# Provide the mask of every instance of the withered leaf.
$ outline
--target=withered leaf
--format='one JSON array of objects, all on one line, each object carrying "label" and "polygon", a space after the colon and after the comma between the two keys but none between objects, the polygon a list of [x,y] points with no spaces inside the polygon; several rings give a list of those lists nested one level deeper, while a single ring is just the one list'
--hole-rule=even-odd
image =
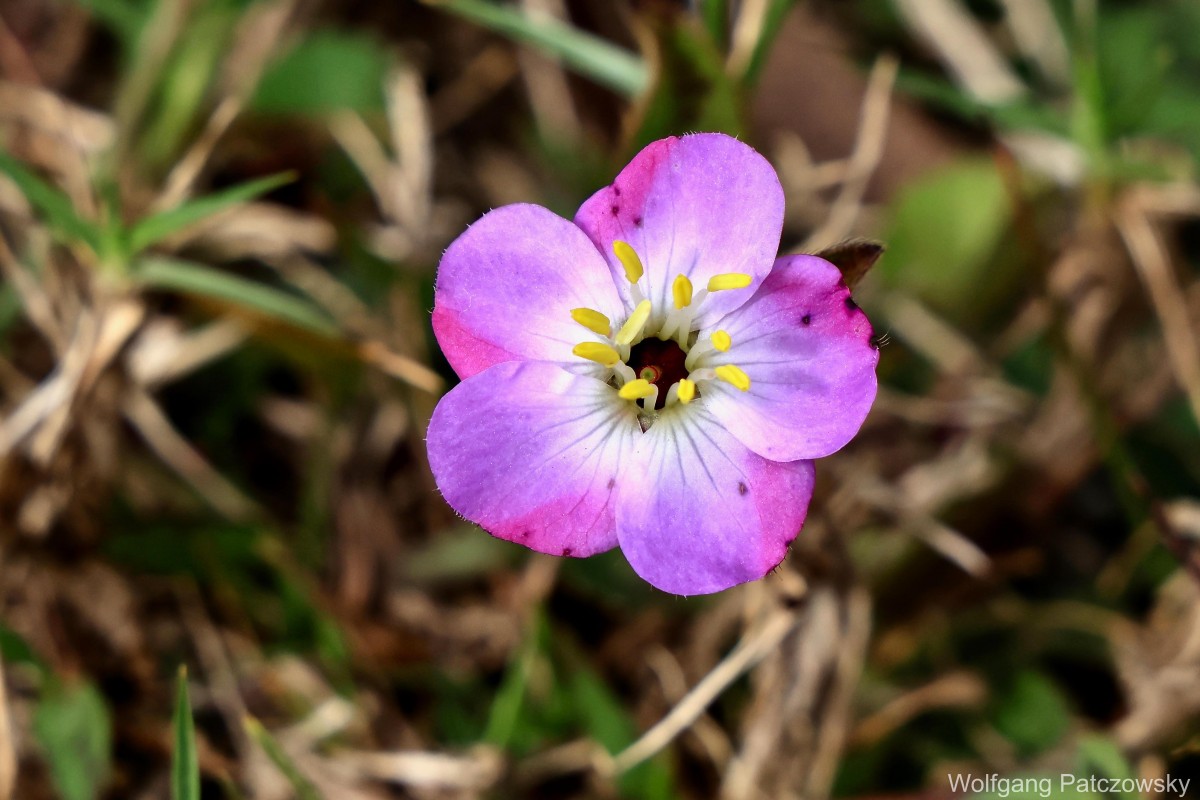
[{"label": "withered leaf", "polygon": [[874,265],[885,251],[884,245],[877,241],[864,238],[852,238],[833,245],[814,254],[834,264],[840,271],[848,287],[852,290]]}]

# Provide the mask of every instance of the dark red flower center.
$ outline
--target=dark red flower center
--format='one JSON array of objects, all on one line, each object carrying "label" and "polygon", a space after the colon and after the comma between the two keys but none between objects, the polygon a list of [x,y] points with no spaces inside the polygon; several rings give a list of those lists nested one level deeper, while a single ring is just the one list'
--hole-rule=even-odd
[{"label": "dark red flower center", "polygon": [[685,353],[674,340],[664,340],[650,336],[632,347],[628,364],[636,376],[656,385],[660,389],[655,406],[658,410],[664,407],[667,391],[680,380],[687,378],[689,373],[685,366]]}]

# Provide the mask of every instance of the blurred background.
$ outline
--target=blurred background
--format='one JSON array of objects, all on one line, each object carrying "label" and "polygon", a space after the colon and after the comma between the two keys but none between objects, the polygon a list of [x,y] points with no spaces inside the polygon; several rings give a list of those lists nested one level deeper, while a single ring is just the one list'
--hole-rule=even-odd
[{"label": "blurred background", "polygon": [[[1193,0],[442,0],[2,0],[0,29],[0,800],[131,798],[783,798],[952,797],[949,775],[1164,777],[1200,779],[1200,193],[1200,5]],[[567,217],[649,140],[694,130],[723,130],[753,144],[776,165],[788,197],[782,250],[813,252],[858,235],[881,239],[889,251],[856,288],[881,347],[879,400],[856,441],[818,466],[817,498],[789,559],[764,581],[709,597],[679,599],[648,589],[616,552],[584,561],[539,557],[463,523],[442,503],[427,469],[423,431],[436,400],[455,380],[430,333],[433,281],[441,250],[484,210],[515,201],[542,203]],[[171,787],[172,753],[197,757],[201,793]],[[192,704],[176,711],[179,667]]]}]

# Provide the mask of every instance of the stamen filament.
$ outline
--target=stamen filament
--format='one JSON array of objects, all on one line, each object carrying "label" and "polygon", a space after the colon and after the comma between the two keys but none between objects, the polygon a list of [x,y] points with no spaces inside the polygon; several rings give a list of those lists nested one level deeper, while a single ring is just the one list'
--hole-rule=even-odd
[{"label": "stamen filament", "polygon": [[699,360],[715,351],[727,352],[732,345],[732,339],[726,331],[718,330],[712,334],[708,341],[700,340],[690,349],[685,360],[685,367],[690,371]]},{"label": "stamen filament", "polygon": [[600,364],[606,367],[612,367],[621,361],[620,354],[611,346],[598,342],[583,342],[573,348],[572,353],[577,356]]},{"label": "stamen filament", "polygon": [[693,370],[696,363],[703,357],[713,352],[713,348],[710,342],[703,340],[698,340],[688,353],[685,359],[685,367],[689,372]]},{"label": "stamen filament", "polygon": [[726,382],[743,392],[749,391],[751,383],[750,378],[745,372],[735,365],[727,364],[715,368],[714,373],[717,378]]},{"label": "stamen filament", "polygon": [[614,341],[619,345],[629,345],[640,336],[650,316],[652,308],[650,300],[642,300],[617,334]]},{"label": "stamen filament", "polygon": [[659,388],[657,385],[651,384],[651,393],[642,399],[642,406],[644,410],[649,412],[654,410],[656,406],[659,392]]},{"label": "stamen filament", "polygon": [[572,319],[581,325],[604,337],[610,337],[612,332],[611,323],[607,316],[590,308],[577,308],[570,311]]}]

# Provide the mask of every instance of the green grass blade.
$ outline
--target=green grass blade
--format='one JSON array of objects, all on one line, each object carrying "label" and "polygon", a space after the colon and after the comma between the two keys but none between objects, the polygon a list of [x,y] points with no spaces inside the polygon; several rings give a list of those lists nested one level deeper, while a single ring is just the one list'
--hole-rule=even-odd
[{"label": "green grass blade", "polygon": [[424,0],[429,4],[446,10],[515,40],[529,44],[559,58],[570,68],[628,97],[639,96],[649,86],[649,71],[643,59],[637,55],[551,17],[535,18],[512,8],[483,0]]},{"label": "green grass blade", "polygon": [[298,800],[321,800],[321,796],[313,786],[301,773],[296,765],[275,739],[262,725],[259,721],[251,717],[246,717],[243,722],[246,732],[260,746],[275,765],[284,775],[291,785]]},{"label": "green grass blade", "polygon": [[174,745],[173,749],[171,775],[172,800],[200,800],[200,774],[191,707],[188,693],[186,668],[181,666],[178,676],[175,708],[173,718]]},{"label": "green grass blade", "polygon": [[770,0],[760,35],[759,41],[755,44],[750,61],[742,77],[744,85],[752,86],[756,83],[769,55],[770,49],[786,15],[795,4],[797,0]]},{"label": "green grass blade", "polygon": [[509,665],[498,689],[490,710],[482,741],[504,749],[508,748],[519,723],[535,661],[539,654],[545,623],[544,613],[539,608],[530,621],[524,642]]},{"label": "green grass blade", "polygon": [[12,180],[32,207],[43,215],[53,231],[69,241],[84,243],[97,252],[100,233],[98,226],[81,218],[77,213],[69,197],[58,189],[45,181],[23,164],[8,154],[0,151],[0,172]]},{"label": "green grass blade", "polygon": [[332,320],[315,306],[300,296],[198,263],[168,258],[146,258],[137,263],[133,273],[133,278],[144,287],[171,290],[221,301],[269,318],[274,319],[325,337],[338,337],[341,331]]},{"label": "green grass blade", "polygon": [[53,782],[62,800],[96,800],[102,795],[111,774],[112,748],[112,719],[104,698],[94,685],[87,683],[65,683],[56,679],[48,682],[34,712],[33,731],[44,755]]},{"label": "green grass blade", "polygon": [[92,16],[110,28],[119,38],[123,47],[127,50],[133,46],[143,27],[148,14],[141,3],[134,4],[128,0],[76,0],[77,4],[88,10]]},{"label": "green grass blade", "polygon": [[295,179],[294,173],[287,172],[249,181],[185,203],[176,208],[152,215],[138,222],[132,227],[129,238],[130,252],[136,254],[169,236],[222,211],[244,203]]},{"label": "green grass blade", "polygon": [[714,42],[723,46],[728,41],[729,13],[727,0],[701,0],[699,7],[700,15]]}]

